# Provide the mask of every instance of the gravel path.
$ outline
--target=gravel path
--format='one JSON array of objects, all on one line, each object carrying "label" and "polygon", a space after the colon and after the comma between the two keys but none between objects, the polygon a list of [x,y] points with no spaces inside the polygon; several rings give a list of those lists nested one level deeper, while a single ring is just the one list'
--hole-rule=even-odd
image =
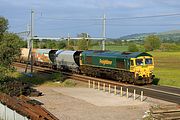
[{"label": "gravel path", "polygon": [[[135,102],[132,100],[127,100],[128,102],[123,101],[127,98],[122,98],[117,96],[111,95],[91,89],[83,88],[68,88],[54,87],[41,86],[37,87],[38,90],[43,92],[45,96],[34,98],[44,103],[44,107],[57,117],[62,120],[140,120],[144,114],[145,111],[149,108],[149,104],[145,102]],[[86,93],[83,91],[89,91],[88,96],[90,97],[87,97],[87,92],[85,97],[84,95]],[[118,98],[119,103],[117,103],[117,100],[113,100],[115,96],[116,97]],[[108,106],[108,100],[110,104]],[[76,93],[79,92],[79,94]]]}]

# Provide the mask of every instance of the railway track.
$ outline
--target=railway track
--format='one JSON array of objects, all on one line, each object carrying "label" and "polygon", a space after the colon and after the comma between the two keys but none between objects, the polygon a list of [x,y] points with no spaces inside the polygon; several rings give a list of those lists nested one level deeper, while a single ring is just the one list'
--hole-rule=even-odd
[{"label": "railway track", "polygon": [[[175,103],[178,104],[180,104],[180,88],[171,87],[165,86],[149,85],[145,86],[137,86],[135,85],[122,83],[115,81],[99,78],[91,77],[83,75],[76,74],[64,72],[61,72],[66,75],[70,78],[81,81],[86,82],[88,82],[88,80],[95,81],[95,84],[99,83],[97,82],[104,83],[107,85],[111,84],[111,86],[116,85],[119,90],[122,85],[124,89],[122,90],[125,91],[127,87],[128,88],[130,93],[133,93],[134,89],[138,90],[136,91],[144,91],[144,95],[148,97],[150,97],[162,100]],[[43,67],[35,66],[34,67],[34,71],[40,72],[44,72],[50,74],[56,72],[58,73],[59,71]],[[26,65],[25,64],[17,63],[12,64],[17,67],[21,67],[25,68]],[[103,85],[101,84],[100,84],[101,86]],[[29,66],[28,69],[30,68]],[[136,93],[139,94],[141,93]]]},{"label": "railway track", "polygon": [[149,118],[156,120],[179,120],[180,118],[180,106],[178,105],[167,105],[165,106],[157,106],[150,108],[149,112],[147,112],[148,119]]}]

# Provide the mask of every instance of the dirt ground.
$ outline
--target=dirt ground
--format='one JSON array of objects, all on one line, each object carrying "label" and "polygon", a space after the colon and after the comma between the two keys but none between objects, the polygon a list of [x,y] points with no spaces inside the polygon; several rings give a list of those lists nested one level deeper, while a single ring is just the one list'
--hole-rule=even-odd
[{"label": "dirt ground", "polygon": [[148,110],[150,106],[157,104],[168,104],[167,102],[157,101],[159,100],[154,100],[149,98],[147,101],[141,102],[139,101],[141,100],[135,100],[134,102],[133,98],[120,97],[120,96],[107,93],[90,88],[87,88],[87,85],[76,85],[78,86],[72,88],[56,87],[49,86],[45,85],[42,85],[35,88],[44,93],[44,96],[38,97],[33,97],[33,99],[35,99],[43,103],[44,103],[44,107],[58,118],[61,120],[141,120],[146,110]]}]

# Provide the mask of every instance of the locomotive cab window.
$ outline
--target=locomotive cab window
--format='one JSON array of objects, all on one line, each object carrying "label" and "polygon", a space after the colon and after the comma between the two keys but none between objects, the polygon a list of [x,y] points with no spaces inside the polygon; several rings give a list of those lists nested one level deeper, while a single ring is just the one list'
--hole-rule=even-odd
[{"label": "locomotive cab window", "polygon": [[143,65],[143,59],[136,59],[136,65],[138,66]]},{"label": "locomotive cab window", "polygon": [[145,64],[152,64],[152,58],[146,58],[145,60]]},{"label": "locomotive cab window", "polygon": [[133,66],[134,66],[134,61],[132,60],[130,60],[130,65]]}]

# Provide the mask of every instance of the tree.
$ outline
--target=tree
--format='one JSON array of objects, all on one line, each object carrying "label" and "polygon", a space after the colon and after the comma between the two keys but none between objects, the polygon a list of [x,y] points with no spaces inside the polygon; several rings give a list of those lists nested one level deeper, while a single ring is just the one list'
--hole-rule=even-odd
[{"label": "tree", "polygon": [[78,46],[78,50],[88,50],[87,40],[85,39],[82,39],[78,40],[78,44],[77,42]]},{"label": "tree", "polygon": [[56,43],[52,40],[47,40],[46,43],[48,49],[55,49],[56,47]]},{"label": "tree", "polygon": [[58,41],[57,44],[57,49],[62,49],[66,47],[66,43],[63,41]]},{"label": "tree", "polygon": [[70,46],[74,46],[74,40],[70,40],[69,43]]},{"label": "tree", "polygon": [[86,38],[90,38],[90,35],[87,33],[81,33],[77,35],[77,37]]},{"label": "tree", "polygon": [[20,48],[26,48],[27,46],[27,41],[21,40],[20,43]]},{"label": "tree", "polygon": [[144,46],[146,51],[152,51],[156,49],[159,49],[161,44],[160,38],[158,36],[154,35],[149,35],[149,36],[145,38]]},{"label": "tree", "polygon": [[88,50],[89,46],[90,46],[91,42],[90,40],[84,38],[90,38],[90,35],[87,33],[81,33],[77,35],[77,37],[81,37],[83,39],[78,40],[77,44],[78,48],[78,50]]},{"label": "tree", "polygon": [[40,43],[39,39],[34,39],[33,42],[33,48],[39,48],[39,43]]},{"label": "tree", "polygon": [[5,77],[7,72],[12,69],[11,65],[14,60],[19,56],[17,55],[20,55],[21,40],[20,37],[15,34],[7,32],[8,26],[8,20],[3,17],[0,17],[0,52],[1,50],[0,55],[0,80],[4,78]]},{"label": "tree", "polygon": [[5,33],[8,28],[8,20],[3,17],[0,16],[0,36],[4,35],[2,34]]},{"label": "tree", "polygon": [[128,47],[128,51],[131,52],[138,52],[139,50],[136,44],[134,43],[129,43]]}]

